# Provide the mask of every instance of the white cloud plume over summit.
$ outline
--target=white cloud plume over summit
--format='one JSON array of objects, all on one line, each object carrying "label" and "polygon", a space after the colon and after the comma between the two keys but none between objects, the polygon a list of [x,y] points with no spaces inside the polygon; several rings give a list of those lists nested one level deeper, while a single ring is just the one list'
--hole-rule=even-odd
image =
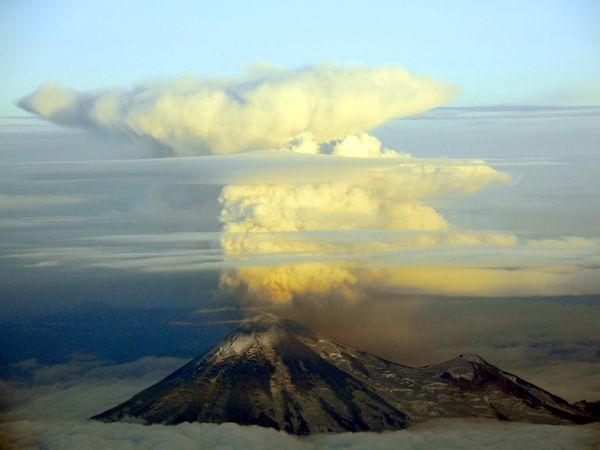
[{"label": "white cloud plume over summit", "polygon": [[349,134],[367,131],[391,119],[419,113],[445,103],[457,94],[456,88],[425,76],[415,75],[400,67],[388,66],[370,68],[321,64],[290,70],[267,67],[255,68],[238,78],[203,78],[189,75],[178,79],[140,84],[131,89],[112,89],[101,91],[79,92],[66,89],[56,84],[44,84],[35,92],[18,103],[22,108],[61,125],[88,128],[126,136],[130,139],[155,142],[179,155],[220,154],[267,148],[279,147],[301,133],[310,133],[319,144],[344,137]]},{"label": "white cloud plume over summit", "polygon": [[433,208],[422,202],[436,195],[462,195],[475,192],[492,183],[506,181],[510,178],[481,161],[455,162],[451,161],[429,162],[406,156],[391,161],[388,167],[375,172],[351,175],[346,181],[327,183],[295,184],[241,185],[230,185],[223,188],[220,198],[222,204],[221,219],[227,232],[271,232],[337,229],[364,229],[373,228],[412,231],[440,231],[448,228],[447,221]]}]

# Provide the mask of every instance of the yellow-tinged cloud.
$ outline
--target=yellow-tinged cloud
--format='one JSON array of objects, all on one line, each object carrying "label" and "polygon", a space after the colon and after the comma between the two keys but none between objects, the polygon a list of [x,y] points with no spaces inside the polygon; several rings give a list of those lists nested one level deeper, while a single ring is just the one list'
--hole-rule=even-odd
[{"label": "yellow-tinged cloud", "polygon": [[[231,185],[223,187],[219,200],[222,206],[220,217],[223,227],[221,245],[228,260],[233,261],[253,258],[261,255],[278,258],[294,256],[313,258],[313,262],[246,265],[228,268],[222,275],[221,286],[235,291],[246,299],[279,303],[292,302],[295,298],[334,297],[353,300],[361,296],[363,271],[359,271],[339,256],[391,251],[408,247],[447,244],[509,246],[516,244],[517,238],[511,235],[464,232],[454,229],[434,207],[426,203],[430,197],[442,194],[469,194],[493,182],[504,181],[509,178],[481,161],[426,161],[382,147],[380,141],[368,134],[350,135],[333,144],[318,145],[311,134],[304,133],[289,141],[280,151],[306,153],[323,153],[356,158],[385,158],[389,163],[375,171],[349,174],[346,181],[312,184],[266,184]],[[371,230],[375,229],[410,232],[390,242],[334,242],[288,234],[332,230]],[[322,260],[336,257],[336,262]]]},{"label": "yellow-tinged cloud", "polygon": [[354,301],[374,292],[432,295],[486,297],[568,295],[579,295],[597,293],[600,286],[597,280],[600,274],[597,269],[585,270],[563,267],[535,267],[511,268],[463,267],[456,265],[422,266],[414,265],[371,268],[356,266],[356,261],[329,261],[331,262],[244,266],[224,271],[220,286],[233,290],[245,300],[252,302],[270,302],[278,304],[286,304],[296,300],[339,300]]},{"label": "yellow-tinged cloud", "polygon": [[597,272],[591,277],[589,273],[577,270],[567,270],[561,267],[492,268],[482,267],[428,266],[417,266],[413,267],[394,267],[360,271],[360,277],[365,287],[376,288],[393,292],[465,296],[485,296],[489,297],[566,295],[589,294],[597,291],[599,284],[592,281]]},{"label": "yellow-tinged cloud", "polygon": [[[413,74],[400,67],[388,66],[371,68],[322,64],[294,70],[268,68],[252,71],[241,77],[214,79],[189,76],[174,80],[142,84],[128,90],[111,90],[92,92],[71,91],[54,84],[46,84],[18,103],[22,108],[62,125],[91,128],[123,135],[135,140],[140,139],[154,141],[180,155],[194,155],[206,153],[232,153],[247,150],[279,147],[301,133],[310,133],[316,142],[321,143],[369,130],[391,119],[418,113],[445,103],[456,95],[457,89],[428,77]],[[348,152],[350,143],[341,151]]]},{"label": "yellow-tinged cloud", "polygon": [[[221,287],[233,290],[247,301],[286,304],[297,300],[320,299],[339,299],[354,301],[373,291],[442,295],[489,296],[587,294],[598,290],[597,269],[574,267],[562,252],[569,249],[589,251],[597,247],[597,240],[572,237],[555,240],[529,240],[520,244],[516,235],[459,230],[448,222],[428,201],[433,196],[452,193],[462,195],[472,193],[493,182],[505,181],[509,178],[481,161],[427,161],[383,148],[378,140],[367,134],[349,136],[328,146],[318,145],[310,135],[301,135],[279,150],[309,153],[324,153],[365,158],[385,158],[389,163],[384,170],[349,176],[346,181],[312,184],[232,185],[224,187],[221,193],[223,232],[221,243],[227,259],[234,264],[222,273]],[[383,229],[401,232],[386,240],[327,239],[317,233],[333,230],[368,230]],[[372,255],[396,255],[389,261],[373,266]],[[405,249],[428,248],[425,259],[418,259],[423,252],[412,254]],[[529,260],[532,252],[537,252],[536,260]],[[502,250],[502,256],[489,258]],[[555,252],[549,256],[540,252]]]},{"label": "yellow-tinged cloud", "polygon": [[357,280],[355,275],[340,264],[328,263],[302,263],[298,264],[284,264],[269,266],[246,266],[225,270],[222,274],[220,280],[220,287],[235,291],[244,301],[257,302],[289,303],[296,298],[307,298],[316,299],[328,297],[334,294],[338,298],[350,301],[359,299],[359,292],[355,287]]},{"label": "yellow-tinged cloud", "polygon": [[584,249],[588,248],[595,249],[600,245],[600,239],[596,238],[587,238],[576,236],[567,236],[560,239],[549,239],[531,240],[527,241],[527,245],[531,248],[540,249]]}]

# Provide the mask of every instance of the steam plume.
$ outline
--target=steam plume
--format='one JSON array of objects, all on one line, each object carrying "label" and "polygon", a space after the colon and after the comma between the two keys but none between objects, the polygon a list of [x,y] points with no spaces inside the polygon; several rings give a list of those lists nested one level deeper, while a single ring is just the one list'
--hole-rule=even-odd
[{"label": "steam plume", "polygon": [[370,68],[322,64],[294,70],[285,70],[272,67],[255,67],[239,78],[204,78],[188,76],[173,80],[140,84],[131,89],[117,89],[89,92],[72,91],[55,84],[44,84],[35,92],[18,103],[22,108],[61,125],[88,128],[123,135],[131,139],[155,142],[179,155],[220,154],[281,146],[300,133],[310,133],[318,143],[342,138],[351,133],[366,131],[394,118],[418,113],[445,103],[456,95],[457,89],[428,77],[413,74],[400,67],[390,66]]},{"label": "steam plume", "polygon": [[[309,255],[318,261],[233,267],[224,271],[221,278],[221,286],[235,291],[239,297],[252,302],[259,301],[287,303],[299,298],[324,298],[330,296],[352,301],[358,299],[365,280],[378,279],[379,285],[386,285],[385,280],[394,280],[394,272],[378,270],[372,273],[340,259],[325,261],[331,257],[350,249],[309,239],[278,238],[275,233],[332,230],[357,230],[380,229],[416,232],[449,232],[441,237],[417,235],[401,244],[405,246],[457,242],[482,243],[496,245],[515,244],[512,236],[488,236],[460,233],[433,207],[425,202],[437,194],[466,194],[474,192],[493,182],[506,181],[508,177],[481,161],[450,161],[430,162],[383,148],[375,137],[364,134],[350,135],[338,142],[319,146],[310,135],[304,134],[283,146],[280,150],[307,153],[330,153],[349,157],[386,158],[390,163],[381,171],[349,175],[346,181],[316,184],[230,185],[223,188],[219,199],[222,205],[220,217],[225,232],[221,238],[221,245],[230,261],[258,254],[287,255],[292,253]],[[379,248],[385,248],[386,244],[380,243]]]}]

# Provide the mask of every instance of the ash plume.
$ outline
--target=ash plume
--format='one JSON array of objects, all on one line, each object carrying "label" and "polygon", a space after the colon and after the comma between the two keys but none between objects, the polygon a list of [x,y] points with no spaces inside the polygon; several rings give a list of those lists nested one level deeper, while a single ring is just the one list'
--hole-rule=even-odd
[{"label": "ash plume", "polygon": [[456,88],[429,77],[414,74],[398,66],[365,67],[319,64],[291,71],[264,65],[251,67],[243,76],[226,78],[209,78],[190,75],[175,79],[142,83],[128,89],[111,89],[87,92],[70,90],[53,83],[47,83],[17,103],[21,108],[61,125],[84,128],[124,136],[134,141],[153,142],[167,149],[174,155],[226,154],[281,146],[300,133],[309,133],[320,143],[342,138],[351,133],[367,131],[391,119],[419,113],[447,102],[457,94]]}]

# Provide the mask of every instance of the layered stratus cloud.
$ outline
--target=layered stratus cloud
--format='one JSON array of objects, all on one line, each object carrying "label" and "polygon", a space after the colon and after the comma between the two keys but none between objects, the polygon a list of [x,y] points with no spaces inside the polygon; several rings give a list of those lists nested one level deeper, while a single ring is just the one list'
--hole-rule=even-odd
[{"label": "layered stratus cloud", "polygon": [[243,300],[250,304],[262,303],[289,304],[297,300],[343,301],[355,301],[377,293],[483,297],[510,297],[596,294],[600,288],[600,245],[597,239],[570,237],[550,243],[545,240],[522,240],[510,234],[452,230],[445,232],[416,232],[386,240],[378,240],[378,236],[363,230],[338,239],[322,240],[318,234],[312,239],[304,233],[274,236],[269,233],[247,233],[241,236],[224,234],[221,238],[225,259],[229,266],[221,274],[221,286],[233,290]]},{"label": "layered stratus cloud", "polygon": [[[481,161],[423,161],[409,155],[382,148],[380,140],[364,133],[348,136],[337,142],[319,145],[312,135],[304,134],[287,143],[279,150],[306,153],[325,153],[349,157],[372,158],[389,158],[389,164],[375,172],[355,173],[345,181],[310,184],[231,185],[223,188],[219,200],[222,205],[220,217],[224,232],[220,242],[229,261],[259,254],[291,254],[322,258],[335,257],[335,261],[310,261],[291,264],[243,265],[225,270],[221,278],[221,286],[235,290],[244,299],[284,303],[305,297],[314,298],[332,296],[352,300],[359,299],[362,275],[356,269],[355,264],[340,259],[338,255],[345,252],[351,258],[361,258],[355,253],[360,250],[352,245],[318,241],[309,238],[295,239],[273,233],[343,230],[390,230],[420,233],[403,240],[400,246],[430,245],[445,243],[490,243],[501,246],[514,244],[515,236],[495,235],[486,236],[456,231],[434,207],[425,203],[429,198],[442,194],[470,194],[493,182],[506,181],[508,177]],[[389,251],[400,243],[371,243],[369,247]],[[432,236],[425,232],[448,232],[442,235]]]},{"label": "layered stratus cloud", "polygon": [[13,195],[0,193],[0,210],[5,209],[32,209],[40,207],[50,207],[62,205],[69,205],[84,203],[87,197],[80,195],[55,195],[51,194],[39,195]]},{"label": "layered stratus cloud", "polygon": [[[36,92],[18,102],[22,108],[61,125],[87,128],[123,135],[131,139],[155,142],[179,155],[194,155],[210,153],[235,153],[239,151],[279,147],[301,133],[308,133],[319,143],[343,138],[348,134],[367,131],[391,119],[418,113],[445,103],[457,94],[457,89],[428,77],[413,74],[400,67],[392,66],[370,68],[322,64],[294,70],[285,70],[272,67],[255,67],[239,78],[204,78],[188,76],[173,80],[140,84],[130,89],[114,89],[90,92],[73,91],[54,84],[44,84]],[[343,151],[353,151],[350,144]]]}]

